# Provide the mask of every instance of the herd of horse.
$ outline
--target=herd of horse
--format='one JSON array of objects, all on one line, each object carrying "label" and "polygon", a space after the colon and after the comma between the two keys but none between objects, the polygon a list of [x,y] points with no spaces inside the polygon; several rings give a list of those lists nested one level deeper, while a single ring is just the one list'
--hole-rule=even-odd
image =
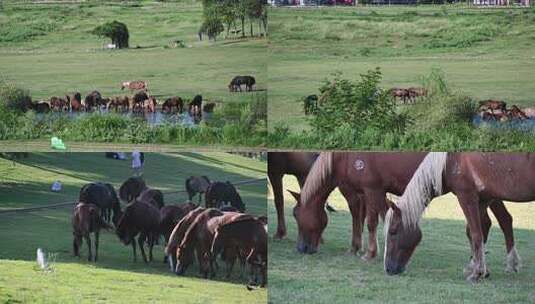
[{"label": "herd of horse", "polygon": [[[142,177],[131,177],[122,184],[118,194],[111,184],[97,182],[86,184],[81,188],[78,201],[72,215],[73,237],[73,255],[80,257],[80,248],[85,238],[88,250],[88,261],[97,261],[100,229],[114,231],[122,243],[127,246],[132,246],[134,263],[137,259],[137,245],[146,264],[153,260],[153,248],[163,235],[166,244],[164,262],[169,264],[170,270],[178,275],[183,275],[190,266],[194,264],[196,256],[200,272],[205,278],[214,278],[218,269],[218,258],[226,264],[226,277],[230,278],[234,264],[239,260],[241,267],[240,278],[248,266],[249,276],[248,289],[263,287],[267,284],[267,216],[256,216],[245,213],[245,205],[235,187],[229,182],[210,181],[207,177],[192,176],[186,180],[186,187],[190,200],[196,195],[205,196],[205,206],[190,201],[180,204],[165,204],[163,193],[159,190],[148,187]],[[94,233],[94,255],[91,237]],[[144,246],[148,246],[148,258]],[[123,209],[120,200],[126,203]]]},{"label": "herd of horse", "polygon": [[521,109],[517,106],[513,105],[508,109],[505,101],[489,99],[490,100],[484,100],[479,102],[479,107],[478,109],[479,115],[483,120],[490,121],[494,121],[503,122],[513,120],[523,120],[528,119],[535,118],[535,107],[530,107]]},{"label": "herd of horse", "polygon": [[[318,251],[322,238],[322,234],[328,223],[328,217],[324,207],[331,192],[337,187],[348,203],[352,218],[351,252],[357,254],[362,248],[361,236],[365,219],[369,234],[367,250],[362,258],[367,261],[376,258],[378,253],[377,228],[380,216],[385,219],[385,238],[384,269],[386,273],[392,275],[404,272],[411,257],[422,238],[419,221],[433,198],[452,192],[457,198],[467,221],[466,232],[472,251],[469,264],[464,269],[466,280],[475,284],[490,275],[485,259],[485,246],[491,225],[488,209],[494,214],[505,237],[506,257],[506,272],[518,272],[520,267],[520,258],[515,246],[511,215],[504,205],[503,200],[514,202],[529,202],[535,200],[535,187],[529,181],[535,178],[535,154],[525,153],[457,153],[435,152],[428,153],[334,152],[310,153],[292,152],[288,153],[268,154],[268,172],[274,191],[278,222],[275,238],[283,238],[287,234],[283,211],[282,182],[276,177],[281,174],[295,174],[295,168],[281,173],[281,160],[292,163],[306,178],[299,181],[300,193],[291,192],[297,203],[292,211],[298,227],[297,252],[311,254]],[[399,196],[396,202],[389,201],[387,193]]]}]

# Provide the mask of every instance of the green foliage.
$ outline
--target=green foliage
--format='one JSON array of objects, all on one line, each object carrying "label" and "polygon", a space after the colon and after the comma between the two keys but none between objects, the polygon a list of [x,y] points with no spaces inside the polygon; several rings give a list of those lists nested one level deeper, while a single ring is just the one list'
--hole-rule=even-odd
[{"label": "green foliage", "polygon": [[314,132],[327,136],[341,129],[353,130],[358,133],[368,128],[372,128],[385,131],[398,131],[402,132],[405,128],[408,121],[406,116],[396,112],[394,102],[390,97],[388,92],[379,88],[379,84],[381,80],[381,73],[378,68],[375,70],[371,70],[366,74],[360,75],[360,81],[352,81],[347,79],[343,79],[340,75],[335,75],[334,79],[327,81],[319,90],[321,94],[318,103],[318,108],[314,111],[311,123]]},{"label": "green foliage", "polygon": [[111,21],[113,22],[108,22],[102,25],[98,26],[91,31],[92,34],[100,36],[107,37],[111,39],[113,44],[115,44],[117,48],[129,48],[129,33],[126,24],[116,21]]},{"label": "green foliage", "polygon": [[24,112],[30,108],[32,100],[29,91],[18,87],[13,84],[8,83],[0,81],[0,106],[4,106],[12,110],[20,111]]}]

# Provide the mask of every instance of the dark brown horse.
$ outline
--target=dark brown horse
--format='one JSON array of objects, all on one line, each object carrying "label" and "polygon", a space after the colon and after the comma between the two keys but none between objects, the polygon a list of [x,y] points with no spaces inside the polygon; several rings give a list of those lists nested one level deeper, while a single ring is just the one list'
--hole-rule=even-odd
[{"label": "dark brown horse", "polygon": [[[251,270],[251,274],[255,272],[255,269],[259,269],[261,274],[261,286],[265,286],[267,279],[267,233],[265,221],[246,215],[241,215],[233,218],[229,221],[220,225],[216,230],[212,244],[211,251],[211,256],[213,260],[220,253],[224,252],[227,265],[227,278],[229,278],[236,259],[241,253],[246,253]],[[249,282],[255,282],[256,280],[253,275]],[[252,250],[256,251],[254,255],[250,255]]]},{"label": "dark brown horse", "polygon": [[120,199],[126,202],[130,202],[141,194],[141,192],[147,188],[145,181],[140,177],[130,177],[122,184],[119,190],[119,195]]},{"label": "dark brown horse", "polygon": [[164,201],[163,194],[160,190],[152,189],[147,187],[139,194],[138,199],[141,201],[143,201],[151,204],[157,208],[160,209],[165,206],[164,205]]},{"label": "dark brown horse", "polygon": [[[79,250],[85,237],[88,249],[88,262],[93,260],[96,262],[98,258],[99,234],[101,228],[112,229],[107,223],[103,221],[99,207],[93,204],[83,202],[79,202],[74,209],[72,218],[73,234],[73,251],[74,255],[80,257],[80,253]],[[91,233],[94,233],[95,241],[95,254],[93,259],[92,248]]]},{"label": "dark brown horse", "polygon": [[[172,112],[178,113],[182,113],[183,111],[184,106],[184,102],[182,98],[177,96],[166,99],[162,105],[162,113],[174,113]],[[173,110],[176,109],[176,112]]]},{"label": "dark brown horse", "polygon": [[199,194],[199,203],[201,202],[202,196],[205,193],[211,182],[209,178],[206,176],[190,176],[185,182],[185,187],[188,193],[188,197],[190,201],[191,201],[196,194]]},{"label": "dark brown horse", "polygon": [[[532,182],[535,177],[535,154],[521,153],[446,153],[428,153],[415,173],[402,196],[397,204],[393,204],[387,214],[385,222],[385,271],[389,274],[397,274],[403,272],[411,256],[422,237],[419,222],[425,209],[433,198],[451,192],[456,195],[466,218],[469,230],[468,234],[472,252],[472,259],[465,269],[465,274],[468,281],[476,282],[488,275],[484,252],[486,235],[484,226],[486,209],[489,204],[497,200],[504,200],[516,202],[527,202],[535,200],[535,187]],[[507,245],[507,271],[518,271],[519,257],[513,243]],[[507,224],[512,237],[512,217],[507,217]]]},{"label": "dark brown horse", "polygon": [[[375,258],[377,254],[377,227],[380,214],[384,214],[387,209],[386,193],[391,193],[395,195],[402,195],[407,185],[426,154],[422,153],[341,153],[325,152],[320,155],[310,172],[300,195],[295,195],[298,200],[294,213],[298,226],[299,235],[297,243],[297,251],[304,253],[316,253],[320,241],[321,235],[327,224],[327,215],[323,208],[326,199],[337,185],[343,194],[348,189],[353,190],[348,196],[356,196],[356,200],[348,200],[353,219],[353,230],[352,251],[357,252],[360,248],[361,229],[364,216],[358,213],[365,209],[369,234],[368,247],[364,260],[369,260]],[[508,242],[514,242],[511,225],[506,220],[511,217],[500,200],[489,206],[499,221]]]},{"label": "dark brown horse", "polygon": [[[187,230],[182,241],[176,250],[176,258],[177,262],[175,272],[178,275],[182,275],[193,262],[193,251],[196,251],[200,272],[206,279],[209,275],[213,277],[215,273],[209,258],[209,255],[214,233],[221,220],[213,221],[214,218],[222,217],[224,213],[216,209],[212,208],[208,208],[200,213],[190,225]],[[239,215],[239,213],[225,213],[227,217],[228,214]]]},{"label": "dark brown horse", "polygon": [[188,203],[177,205],[169,205],[165,206],[160,209],[160,233],[164,236],[166,244],[171,236],[173,230],[180,220],[185,216],[191,211],[199,206],[188,201]]},{"label": "dark brown horse", "polygon": [[283,178],[285,174],[295,175],[301,189],[305,182],[307,176],[315,161],[319,155],[319,153],[302,152],[268,152],[268,176],[273,189],[274,200],[277,213],[277,230],[274,236],[276,238],[284,238],[286,235],[286,225],[284,215]]},{"label": "dark brown horse", "polygon": [[114,188],[111,184],[105,183],[90,183],[83,186],[80,191],[79,196],[79,201],[94,204],[98,206],[101,210],[102,218],[108,223],[112,221],[115,226],[117,226],[119,219],[121,215],[120,203]]},{"label": "dark brown horse", "polygon": [[246,208],[239,194],[236,189],[231,183],[227,181],[228,182],[214,182],[210,184],[206,191],[205,196],[205,203],[207,208],[216,208],[220,209],[226,206],[231,206],[237,209],[241,212],[244,212]]},{"label": "dark brown horse", "polygon": [[[175,226],[171,234],[167,240],[167,245],[165,249],[165,255],[172,258],[168,259],[171,272],[175,272],[176,266],[176,258],[177,250],[183,239],[186,232],[189,227],[197,217],[200,214],[205,210],[205,208],[197,207],[184,216]],[[193,261],[193,251],[190,251],[191,256],[186,259]]]},{"label": "dark brown horse", "polygon": [[[155,241],[159,236],[160,228],[160,221],[158,209],[148,202],[137,199],[128,204],[117,226],[116,232],[120,240],[126,245],[132,244],[134,260],[135,262],[137,259],[135,237],[139,235],[138,240],[137,239],[145,263],[152,260],[152,251]],[[149,246],[149,259],[147,259],[144,248],[146,240]]]}]

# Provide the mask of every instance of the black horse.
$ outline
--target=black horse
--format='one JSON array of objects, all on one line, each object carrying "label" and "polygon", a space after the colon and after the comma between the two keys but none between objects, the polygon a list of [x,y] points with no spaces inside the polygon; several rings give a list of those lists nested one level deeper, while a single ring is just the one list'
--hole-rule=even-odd
[{"label": "black horse", "polygon": [[227,181],[228,182],[215,182],[211,184],[207,189],[205,195],[205,203],[207,208],[217,208],[219,209],[230,205],[235,208],[241,212],[245,212],[245,205],[235,187],[231,183]]},{"label": "black horse", "polygon": [[206,176],[190,176],[186,181],[185,183],[185,187],[188,193],[189,200],[191,201],[196,194],[199,193],[199,202],[200,204],[202,198],[202,194],[204,194],[208,188],[211,182],[209,178]]},{"label": "black horse", "polygon": [[83,186],[80,191],[79,198],[79,202],[82,202],[97,205],[102,211],[101,215],[103,219],[109,224],[110,218],[116,227],[121,215],[120,203],[115,190],[111,184],[103,183],[90,183]]},{"label": "black horse", "polygon": [[128,203],[138,197],[141,192],[147,188],[145,181],[140,177],[130,177],[120,186],[119,193],[120,199]]}]

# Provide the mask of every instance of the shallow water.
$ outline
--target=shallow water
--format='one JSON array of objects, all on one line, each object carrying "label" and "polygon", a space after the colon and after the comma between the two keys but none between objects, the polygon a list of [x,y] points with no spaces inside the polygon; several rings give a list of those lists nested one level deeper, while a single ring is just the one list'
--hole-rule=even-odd
[{"label": "shallow water", "polygon": [[519,119],[515,119],[504,122],[497,121],[491,120],[483,120],[480,115],[476,115],[472,120],[473,125],[477,127],[484,127],[494,129],[512,129],[526,131],[535,131],[535,118],[525,119],[521,120]]},{"label": "shallow water", "polygon": [[[180,114],[169,114],[158,111],[153,113],[136,113],[128,112],[120,113],[122,112],[113,113],[130,118],[141,118],[150,125],[155,126],[166,124],[179,125],[189,127],[195,127],[201,122],[197,120],[187,112]],[[74,120],[96,113],[103,114],[109,113],[109,110],[101,110],[90,113],[84,112],[53,112],[46,114],[41,113],[37,114],[37,117],[42,119],[47,115],[54,115],[68,118]],[[203,113],[203,120],[209,120],[210,114],[208,113]]]}]

